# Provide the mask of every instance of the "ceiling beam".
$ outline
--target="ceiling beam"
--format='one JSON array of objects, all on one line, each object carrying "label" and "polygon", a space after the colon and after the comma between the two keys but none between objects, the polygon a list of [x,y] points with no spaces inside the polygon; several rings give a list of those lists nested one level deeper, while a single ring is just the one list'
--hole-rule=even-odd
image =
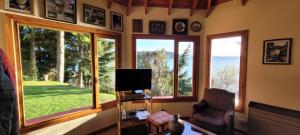
[{"label": "ceiling beam", "polygon": [[248,0],[241,0],[242,6],[246,5],[246,4]]},{"label": "ceiling beam", "polygon": [[144,0],[144,1],[145,14],[147,14],[148,8],[148,0]]},{"label": "ceiling beam", "polygon": [[107,8],[110,9],[112,5],[112,0],[107,0]]},{"label": "ceiling beam", "polygon": [[207,4],[206,13],[206,17],[208,17],[212,11],[211,4],[212,6],[212,0],[208,0]]},{"label": "ceiling beam", "polygon": [[127,16],[129,16],[131,11],[132,5],[132,1],[134,0],[128,0],[127,11]]},{"label": "ceiling beam", "polygon": [[172,14],[171,13],[171,12],[173,5],[173,0],[169,0],[168,15]]},{"label": "ceiling beam", "polygon": [[190,16],[192,16],[196,7],[197,7],[199,0],[192,0],[192,7],[190,11]]}]

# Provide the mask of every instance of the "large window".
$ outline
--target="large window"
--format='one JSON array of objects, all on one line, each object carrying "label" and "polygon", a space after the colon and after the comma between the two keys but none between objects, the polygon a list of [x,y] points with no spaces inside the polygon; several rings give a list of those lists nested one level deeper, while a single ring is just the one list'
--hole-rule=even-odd
[{"label": "large window", "polygon": [[114,69],[120,66],[121,61],[120,48],[120,34],[106,31],[62,23],[47,20],[43,20],[12,15],[7,15],[6,20],[7,45],[14,45],[9,48],[8,54],[12,59],[16,71],[17,83],[16,83],[21,130],[26,132],[35,129],[59,123],[101,111],[116,106],[114,87]]},{"label": "large window", "polygon": [[58,30],[53,30],[22,25],[19,28],[20,37],[22,72],[25,113],[25,118],[26,120],[65,111],[88,106],[92,106],[92,84],[90,40],[90,35],[82,33],[69,32]]},{"label": "large window", "polygon": [[102,38],[97,38],[97,45],[98,61],[99,87],[100,91],[99,92],[101,93],[99,98],[101,103],[102,102],[108,102],[113,101],[116,99],[115,92],[115,70],[119,65],[118,61],[118,56],[116,52],[118,46],[116,46],[116,39],[111,37],[105,37],[107,38],[100,37]]},{"label": "large window", "polygon": [[133,47],[134,51],[133,60],[133,67],[138,68],[148,68],[152,69],[152,93],[154,97],[154,100],[163,101],[169,100],[176,101],[191,101],[197,99],[197,90],[196,79],[198,68],[196,68],[197,64],[197,45],[199,37],[179,36],[164,36],[142,35],[133,35]]},{"label": "large window", "polygon": [[245,83],[246,76],[247,58],[246,60],[247,54],[247,39],[248,31],[242,31],[240,32],[236,32],[216,35],[212,35],[208,36],[208,50],[207,54],[208,54],[207,58],[209,63],[207,65],[208,72],[207,81],[207,88],[217,88],[226,90],[230,92],[235,93],[235,106],[238,111],[243,111],[244,105],[245,88],[246,82]]}]

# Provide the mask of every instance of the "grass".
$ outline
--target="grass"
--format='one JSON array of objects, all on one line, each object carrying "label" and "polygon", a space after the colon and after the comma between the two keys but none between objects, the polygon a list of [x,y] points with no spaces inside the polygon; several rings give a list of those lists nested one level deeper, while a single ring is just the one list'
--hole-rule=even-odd
[{"label": "grass", "polygon": [[[66,111],[77,108],[88,106],[92,106],[92,90],[85,88],[83,89],[68,85],[69,84],[52,81],[26,81],[23,83],[24,87],[24,96],[25,112],[25,116],[26,120],[38,117],[56,113]],[[103,93],[100,93],[100,103],[113,100],[115,99],[115,95]]]}]

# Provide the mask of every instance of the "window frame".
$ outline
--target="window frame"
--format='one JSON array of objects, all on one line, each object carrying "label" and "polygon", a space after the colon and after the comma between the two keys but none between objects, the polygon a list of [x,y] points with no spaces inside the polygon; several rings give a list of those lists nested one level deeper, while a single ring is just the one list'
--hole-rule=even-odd
[{"label": "window frame", "polygon": [[[152,102],[156,103],[171,102],[194,102],[198,101],[198,97],[199,67],[199,54],[200,54],[199,50],[200,44],[199,39],[200,41],[200,36],[195,36],[175,35],[162,35],[142,34],[132,34],[132,68],[136,68],[136,40],[139,39],[156,39],[160,40],[161,39],[170,40],[174,40],[174,85],[173,92],[174,92],[173,96],[165,96],[153,97]],[[178,50],[179,46],[178,43],[181,42],[194,42],[193,49],[193,69],[192,74],[193,72],[192,81],[192,96],[179,96],[178,93],[178,61],[179,57]]]},{"label": "window frame", "polygon": [[[115,107],[116,107],[116,100],[107,102],[101,104],[99,100],[99,86],[97,89],[98,81],[98,77],[97,72],[98,67],[96,63],[97,61],[96,42],[97,42],[96,38],[106,38],[104,37],[112,38],[116,40],[116,55],[117,67],[121,67],[122,62],[121,53],[121,34],[119,33],[103,30],[82,26],[49,20],[22,16],[10,14],[4,14],[4,23],[6,35],[5,40],[8,52],[7,53],[16,73],[16,90],[18,110],[19,118],[19,122],[20,132],[23,133],[61,123],[82,117]],[[53,114],[36,118],[29,120],[25,121],[24,99],[22,79],[21,52],[20,48],[19,29],[19,25],[24,25],[37,27],[58,30],[70,31],[74,32],[87,33],[91,35],[91,46],[90,50],[92,55],[91,62],[93,79],[92,106],[87,107],[83,107]]]},{"label": "window frame", "polygon": [[241,36],[241,47],[240,66],[239,86],[239,105],[235,107],[235,111],[243,113],[245,110],[245,103],[246,89],[247,69],[247,58],[248,42],[249,30],[240,30],[242,31],[237,31],[224,33],[209,35],[207,35],[206,57],[206,69],[205,84],[205,88],[208,89],[210,88],[210,74],[211,54],[211,42],[213,39],[228,38],[236,36]]}]

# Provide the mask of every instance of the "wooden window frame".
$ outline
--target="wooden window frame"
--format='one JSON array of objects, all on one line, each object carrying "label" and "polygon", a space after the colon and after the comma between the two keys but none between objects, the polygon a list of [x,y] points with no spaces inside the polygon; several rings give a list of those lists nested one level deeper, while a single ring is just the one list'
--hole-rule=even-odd
[{"label": "wooden window frame", "polygon": [[245,103],[246,87],[247,67],[247,58],[248,42],[249,30],[244,30],[240,31],[237,31],[225,33],[209,35],[207,37],[206,59],[206,67],[205,88],[210,88],[210,73],[211,53],[211,40],[214,39],[227,38],[237,36],[241,36],[241,50],[240,63],[239,90],[239,105],[235,107],[235,111],[243,113],[245,109]]},{"label": "wooden window frame", "polygon": [[[19,122],[20,132],[23,133],[61,123],[82,117],[116,107],[116,100],[107,102],[101,104],[99,100],[99,87],[97,87],[98,83],[98,76],[97,72],[98,66],[96,63],[97,61],[96,42],[96,37],[105,38],[112,38],[116,40],[116,47],[117,67],[121,67],[121,34],[119,33],[103,30],[97,29],[81,26],[74,24],[69,24],[55,21],[51,20],[41,19],[10,14],[5,14],[5,18],[4,22],[5,30],[6,34],[5,41],[7,47],[9,59],[12,62],[14,70],[16,74],[16,86],[17,100],[19,118]],[[19,29],[19,25],[25,25],[38,27],[50,29],[57,29],[67,31],[77,32],[84,33],[89,33],[91,36],[91,42],[92,64],[93,86],[93,90],[92,94],[93,98],[93,102],[92,106],[88,107],[83,107],[78,109],[74,109],[67,111],[53,114],[48,116],[44,116],[26,121],[24,115],[24,103],[23,92],[22,77],[21,54],[20,50]]]},{"label": "wooden window frame", "polygon": [[[171,35],[161,35],[141,34],[132,34],[132,68],[136,68],[136,40],[139,39],[159,39],[174,40],[174,54],[175,52],[174,61],[174,89],[173,87],[174,95],[172,96],[165,96],[153,97],[152,102],[156,103],[171,102],[197,102],[198,100],[198,95],[199,67],[199,58],[200,54],[199,50],[200,46],[200,36],[191,36]],[[178,43],[180,42],[194,42],[193,55],[193,69],[192,73],[193,73],[192,85],[192,89],[193,93],[192,96],[178,96],[178,50],[179,46]]]}]

